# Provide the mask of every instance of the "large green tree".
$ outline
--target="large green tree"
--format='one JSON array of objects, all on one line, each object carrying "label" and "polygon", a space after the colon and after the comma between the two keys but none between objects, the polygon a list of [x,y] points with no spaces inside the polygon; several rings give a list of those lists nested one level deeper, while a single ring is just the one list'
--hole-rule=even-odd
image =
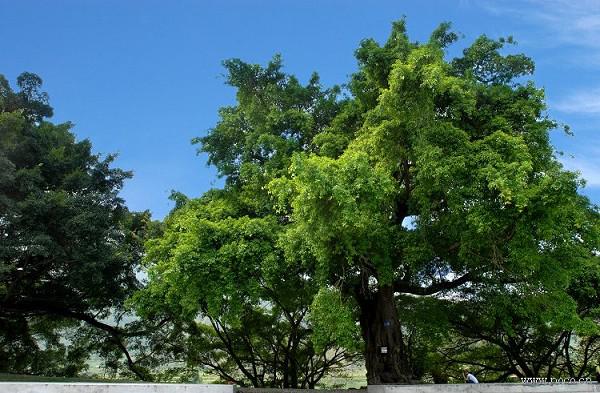
[{"label": "large green tree", "polygon": [[[560,322],[574,326],[578,317],[575,304],[565,291],[572,277],[598,248],[597,215],[587,199],[577,194],[581,183],[577,175],[562,168],[549,141],[549,131],[558,126],[545,115],[544,92],[525,79],[534,70],[533,62],[524,55],[502,55],[501,50],[511,39],[493,40],[483,35],[463,51],[463,55],[447,61],[444,48],[458,37],[443,23],[424,44],[409,41],[403,20],[395,23],[388,41],[382,47],[373,40],[364,40],[356,53],[360,68],[349,84],[351,100],[334,120],[326,138],[314,138],[314,152],[299,153],[293,156],[288,173],[270,183],[268,189],[279,202],[280,213],[290,220],[280,239],[288,260],[300,260],[315,267],[323,288],[336,288],[360,323],[369,384],[409,382],[419,377],[408,350],[406,311],[414,296],[429,296],[463,301],[468,312],[483,304],[492,313],[502,313],[501,302],[512,302],[519,313],[543,310],[549,324]],[[511,323],[507,305],[500,317],[500,323]],[[334,127],[344,120],[344,130]]]},{"label": "large green tree", "polygon": [[176,207],[164,221],[164,234],[147,242],[146,262],[149,268],[149,285],[134,298],[139,313],[148,318],[169,318],[178,322],[186,341],[182,348],[187,362],[198,364],[225,380],[257,387],[313,387],[329,371],[346,364],[354,355],[353,349],[334,347],[332,339],[325,338],[316,343],[312,340],[313,326],[306,316],[318,287],[312,267],[287,259],[277,241],[287,222],[286,217],[278,213],[265,187],[273,179],[286,173],[293,153],[312,149],[312,139],[329,125],[343,103],[337,99],[338,89],[324,90],[314,74],[306,86],[282,72],[280,58],[276,57],[265,67],[231,59],[224,64],[228,72],[227,83],[237,89],[236,105],[220,109],[220,122],[207,135],[195,141],[226,180],[224,189],[210,191],[200,198],[189,200],[180,194],[174,194]]},{"label": "large green tree", "polygon": [[[356,52],[359,67],[341,96],[341,89],[322,90],[315,75],[306,86],[282,72],[278,56],[264,68],[237,60],[227,61],[228,83],[237,89],[237,105],[220,109],[220,122],[204,137],[195,140],[225,180],[225,186],[191,202],[177,195],[177,206],[165,222],[165,234],[147,244],[151,283],[137,298],[141,311],[185,320],[200,347],[212,347],[211,355],[194,357],[227,378],[255,385],[297,386],[300,374],[292,366],[307,361],[296,348],[355,347],[357,335],[362,337],[368,383],[413,382],[428,374],[443,380],[443,362],[434,349],[450,340],[488,340],[469,354],[484,360],[497,379],[516,370],[523,375],[556,369],[556,355],[569,334],[587,334],[593,345],[595,334],[593,316],[582,313],[580,304],[592,295],[573,292],[573,282],[598,261],[598,212],[577,190],[583,183],[576,174],[563,169],[550,143],[548,133],[558,125],[545,115],[544,92],[526,79],[534,70],[533,62],[522,54],[504,55],[502,48],[513,40],[479,37],[456,58],[447,60],[445,49],[458,37],[443,23],[424,44],[409,41],[403,21],[398,21],[385,45],[365,39]],[[259,348],[279,340],[288,348],[268,360]],[[270,320],[273,327],[272,339],[265,328]],[[521,348],[521,360],[510,357]],[[254,323],[252,333],[242,327]],[[230,375],[234,368],[240,377]]]},{"label": "large green tree", "polygon": [[21,373],[73,375],[84,369],[88,353],[79,343],[90,343],[79,334],[74,334],[68,346],[60,335],[67,331],[78,331],[82,323],[93,328],[96,334],[126,357],[129,365],[139,378],[145,374],[136,369],[126,347],[125,335],[122,329],[108,323],[106,318],[122,313],[125,299],[139,286],[135,271],[143,252],[143,238],[149,223],[149,213],[130,213],[118,195],[123,183],[132,174],[111,166],[115,156],[102,157],[93,153],[90,140],[77,141],[69,123],[54,124],[46,120],[52,113],[47,94],[40,91],[42,82],[38,75],[23,73],[17,79],[18,91],[13,91],[6,79],[0,75],[0,355],[0,370]]}]

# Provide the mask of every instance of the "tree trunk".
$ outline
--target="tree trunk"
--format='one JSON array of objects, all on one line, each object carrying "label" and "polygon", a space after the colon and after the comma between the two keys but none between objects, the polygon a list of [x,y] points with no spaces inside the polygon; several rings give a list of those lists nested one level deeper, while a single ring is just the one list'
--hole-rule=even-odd
[{"label": "tree trunk", "polygon": [[403,340],[403,336],[394,297],[392,285],[383,286],[369,299],[361,299],[361,314],[360,319],[361,329],[365,345],[365,358],[367,373],[367,383],[370,385],[392,383],[411,383],[412,378],[408,356]]}]

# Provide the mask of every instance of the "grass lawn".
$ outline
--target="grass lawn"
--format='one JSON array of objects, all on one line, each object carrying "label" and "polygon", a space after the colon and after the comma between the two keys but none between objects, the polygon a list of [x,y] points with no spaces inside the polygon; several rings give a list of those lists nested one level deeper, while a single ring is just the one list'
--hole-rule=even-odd
[{"label": "grass lawn", "polygon": [[64,383],[75,382],[114,383],[135,383],[140,381],[117,379],[96,378],[90,377],[76,377],[72,378],[39,376],[14,374],[0,373],[0,382],[53,382]]},{"label": "grass lawn", "polygon": [[[38,376],[2,373],[0,373],[0,382],[45,382],[68,383],[86,382],[97,383],[140,383],[140,381],[123,379],[116,379],[88,376],[84,376],[71,378]],[[356,367],[345,371],[324,377],[319,383],[317,387],[326,389],[337,388],[337,389],[358,388],[366,386],[366,377],[364,367]],[[209,373],[201,373],[198,383],[207,383],[209,384],[218,382],[218,377]]]}]

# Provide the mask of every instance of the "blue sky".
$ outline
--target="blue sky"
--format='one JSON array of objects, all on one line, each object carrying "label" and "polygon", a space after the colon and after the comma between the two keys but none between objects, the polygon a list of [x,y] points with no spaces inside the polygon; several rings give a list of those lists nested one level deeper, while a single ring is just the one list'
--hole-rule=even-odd
[{"label": "blue sky", "polygon": [[568,137],[556,130],[551,138],[558,149],[565,152],[561,159],[568,169],[580,170],[588,185],[583,191],[596,203],[600,203],[600,38],[600,0],[447,1],[259,0],[236,1],[70,0],[0,0],[0,72],[12,82],[21,71],[35,72],[43,78],[55,111],[54,122],[73,121],[78,138],[90,138],[97,153],[119,153],[118,166],[133,171],[135,175],[121,192],[131,209],[138,210],[151,209],[155,218],[162,218],[170,209],[169,193],[173,188],[193,197],[221,184],[213,168],[206,167],[206,156],[196,156],[191,138],[204,134],[217,122],[217,108],[234,103],[234,90],[224,84],[222,60],[237,57],[249,62],[265,64],[275,53],[282,53],[286,71],[306,81],[313,71],[318,71],[324,85],[344,83],[357,66],[353,54],[361,39],[371,37],[383,42],[386,38],[392,21],[406,14],[409,33],[413,40],[424,41],[441,21],[451,21],[455,29],[466,36],[450,51],[456,53],[483,32],[492,37],[513,35],[519,44],[516,50],[525,52],[536,61],[535,83],[545,88],[552,117],[571,126],[576,136]]}]

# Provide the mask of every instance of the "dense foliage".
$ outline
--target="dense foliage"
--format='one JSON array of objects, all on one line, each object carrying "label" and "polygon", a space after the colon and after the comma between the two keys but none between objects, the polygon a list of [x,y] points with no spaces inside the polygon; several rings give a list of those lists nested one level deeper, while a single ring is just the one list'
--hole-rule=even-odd
[{"label": "dense foliage", "polygon": [[150,218],[147,213],[132,213],[128,211],[118,193],[130,173],[111,167],[114,156],[101,157],[92,153],[89,140],[76,141],[70,123],[54,124],[46,120],[52,113],[47,94],[40,91],[42,80],[32,73],[22,73],[16,81],[20,91],[14,92],[5,78],[0,76],[0,357],[0,370],[20,373],[54,375],[74,375],[86,368],[90,341],[81,326],[82,322],[100,337],[98,341],[116,348],[119,353],[126,352],[120,329],[107,323],[105,319],[123,308],[124,301],[139,286],[135,274],[143,249],[143,236]]},{"label": "dense foliage", "polygon": [[224,189],[211,191],[199,199],[189,200],[178,194],[173,195],[178,205],[165,221],[164,235],[148,242],[146,261],[149,267],[150,284],[136,298],[138,312],[145,316],[171,318],[181,322],[188,338],[188,361],[201,364],[225,380],[244,385],[282,387],[313,387],[329,371],[343,365],[354,356],[352,350],[334,346],[328,338],[315,345],[312,339],[313,329],[307,318],[308,309],[317,290],[313,269],[293,260],[286,260],[277,240],[288,223],[276,211],[265,187],[270,180],[285,173],[293,153],[307,150],[313,137],[330,122],[341,104],[336,100],[337,89],[323,91],[316,75],[303,87],[295,78],[282,74],[280,58],[276,58],[265,68],[233,60],[224,63],[229,73],[228,83],[238,89],[237,105],[221,109],[221,122],[205,137],[197,140],[227,181]]},{"label": "dense foliage", "polygon": [[[447,319],[469,338],[473,332],[495,337],[487,342],[496,345],[512,363],[501,365],[504,372],[538,376],[541,369],[511,356],[529,344],[547,350],[553,345],[554,336],[564,331],[590,332],[598,326],[577,313],[577,303],[567,291],[572,279],[598,263],[598,212],[577,191],[581,184],[576,174],[562,169],[549,142],[549,132],[557,125],[545,116],[544,92],[523,78],[534,70],[532,61],[523,55],[502,55],[499,50],[512,40],[491,40],[483,35],[464,51],[462,57],[446,61],[444,47],[456,38],[446,23],[433,33],[429,42],[421,44],[408,41],[403,22],[397,22],[385,46],[366,39],[356,52],[360,65],[349,86],[353,101],[336,118],[361,117],[349,139],[347,127],[336,145],[346,147],[332,154],[328,149],[294,155],[288,173],[271,182],[267,188],[279,202],[280,213],[290,218],[280,241],[289,260],[301,260],[307,265],[314,265],[324,288],[337,287],[361,325],[369,383],[408,382],[424,377],[410,334],[410,319],[404,318],[415,307],[414,296],[430,296],[439,299],[439,309],[448,308]],[[428,311],[424,303],[417,312],[422,315]]]},{"label": "dense foliage", "polygon": [[[362,348],[369,383],[410,382],[427,378],[444,382],[459,363],[477,365],[484,378],[502,380],[510,375],[535,376],[565,372],[589,375],[597,330],[594,306],[582,307],[596,292],[574,292],[575,286],[596,276],[587,273],[597,268],[598,212],[578,191],[582,184],[577,175],[562,168],[549,141],[549,132],[558,126],[545,115],[544,93],[524,78],[535,70],[532,60],[521,54],[503,56],[502,49],[513,40],[480,37],[457,58],[446,60],[445,48],[458,38],[447,23],[440,26],[426,43],[409,42],[403,21],[398,21],[384,46],[365,39],[355,53],[360,66],[345,89],[322,90],[315,75],[306,86],[282,72],[279,56],[264,68],[234,60],[226,62],[229,84],[237,88],[237,105],[221,109],[219,124],[196,142],[226,180],[225,188],[192,201],[183,200],[166,221],[165,235],[149,244],[150,285],[143,295],[142,310],[159,305],[191,320],[200,316],[211,321],[210,331],[230,357],[212,357],[208,364],[227,379],[227,364],[233,362],[242,376],[231,379],[256,385],[295,386],[296,382],[261,379],[268,367],[254,358],[250,344],[237,357],[225,334],[239,326],[262,325],[245,318],[259,314],[285,322],[286,309],[309,314],[297,323],[310,331],[310,347]],[[581,356],[566,356],[572,347],[591,340]],[[280,296],[297,300],[293,306],[284,306]],[[571,359],[581,362],[576,373]],[[294,343],[294,332],[283,342]],[[247,372],[258,364],[260,372]]]}]

